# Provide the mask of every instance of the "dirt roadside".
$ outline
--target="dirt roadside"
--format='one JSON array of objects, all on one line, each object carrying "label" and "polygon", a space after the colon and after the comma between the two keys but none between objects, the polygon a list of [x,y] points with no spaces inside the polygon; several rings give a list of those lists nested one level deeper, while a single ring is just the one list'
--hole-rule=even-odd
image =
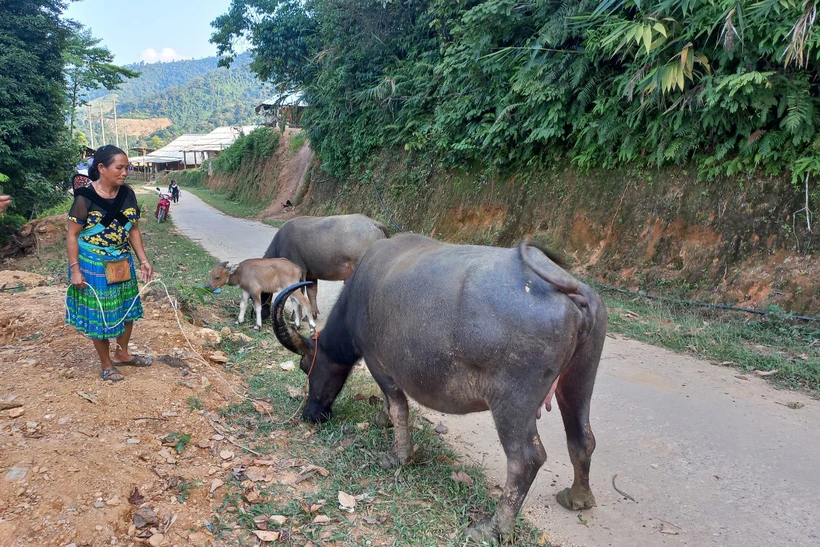
[{"label": "dirt roadside", "polygon": [[[144,296],[146,315],[135,330],[130,350],[156,358],[152,368],[123,369],[127,381],[117,384],[103,383],[98,376],[99,365],[91,344],[63,322],[65,287],[43,286],[45,278],[26,272],[0,271],[0,286],[26,285],[26,292],[0,294],[0,408],[13,407],[0,411],[0,547],[76,545],[141,545],[153,535],[157,545],[205,545],[210,536],[202,531],[220,497],[218,490],[212,498],[208,487],[214,479],[223,479],[238,462],[219,455],[224,451],[242,453],[216,431],[222,427],[214,410],[235,400],[240,386],[237,379],[220,371],[217,365],[198,362],[178,328],[168,303]],[[185,331],[198,350],[217,340],[221,334],[184,324]],[[132,516],[138,510],[149,516],[148,525],[137,530]],[[187,441],[177,451],[179,440]]]},{"label": "dirt roadside", "polygon": [[[721,367],[621,337],[609,337],[606,344],[593,399],[592,424],[598,443],[590,473],[599,507],[579,515],[558,507],[553,494],[571,483],[573,477],[558,411],[543,416],[538,427],[549,455],[526,500],[524,513],[559,546],[708,545],[739,546],[820,543],[820,538],[813,525],[820,517],[816,496],[820,486],[820,430],[820,402],[792,392],[776,390],[762,380],[740,374],[734,369]],[[199,241],[209,252],[226,261],[261,256],[275,230],[261,223],[226,217],[193,197],[175,211],[174,221],[181,233]],[[484,465],[491,480],[504,481],[506,465],[489,412],[460,417],[430,414],[432,420],[441,421],[450,429],[447,436],[459,452]],[[320,320],[326,317],[343,284],[322,282],[319,292]],[[638,501],[632,501],[615,492],[612,482],[617,473],[616,486]],[[784,405],[796,402],[804,406],[796,410]]]}]

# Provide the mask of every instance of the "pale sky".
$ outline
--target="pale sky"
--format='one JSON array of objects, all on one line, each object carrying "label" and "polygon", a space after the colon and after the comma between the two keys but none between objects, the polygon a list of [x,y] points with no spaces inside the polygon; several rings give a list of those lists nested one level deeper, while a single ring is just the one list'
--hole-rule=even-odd
[{"label": "pale sky", "polygon": [[209,57],[216,55],[216,46],[208,42],[213,30],[210,23],[217,17],[228,12],[232,0],[142,0],[138,2],[126,2],[114,0],[83,0],[79,2],[71,2],[64,14],[65,18],[76,20],[90,29],[94,37],[102,39],[102,44],[114,54],[116,64],[128,64],[141,61],[150,62]]}]

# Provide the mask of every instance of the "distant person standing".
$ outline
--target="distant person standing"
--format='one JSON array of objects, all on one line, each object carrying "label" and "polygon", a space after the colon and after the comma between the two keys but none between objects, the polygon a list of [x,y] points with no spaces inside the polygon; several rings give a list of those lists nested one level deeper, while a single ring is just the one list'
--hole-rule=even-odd
[{"label": "distant person standing", "polygon": [[170,185],[169,188],[169,193],[171,194],[173,202],[176,203],[179,201],[180,191],[178,186],[175,180],[172,180]]},{"label": "distant person standing", "polygon": [[0,195],[0,213],[2,213],[10,206],[11,202],[11,196],[9,195]]}]

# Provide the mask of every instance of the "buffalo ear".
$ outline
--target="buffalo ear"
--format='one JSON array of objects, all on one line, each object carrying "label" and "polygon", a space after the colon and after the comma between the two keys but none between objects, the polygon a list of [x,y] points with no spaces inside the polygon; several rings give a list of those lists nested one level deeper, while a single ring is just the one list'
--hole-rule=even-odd
[{"label": "buffalo ear", "polygon": [[225,266],[229,268],[229,275],[235,273],[239,266],[239,264],[235,264],[230,266]]},{"label": "buffalo ear", "polygon": [[224,261],[219,264],[220,267],[227,267],[229,263],[228,261]]}]

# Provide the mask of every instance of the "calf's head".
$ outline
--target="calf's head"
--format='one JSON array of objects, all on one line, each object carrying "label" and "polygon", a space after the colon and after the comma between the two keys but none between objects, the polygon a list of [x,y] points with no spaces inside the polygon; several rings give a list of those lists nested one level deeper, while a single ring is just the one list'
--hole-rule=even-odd
[{"label": "calf's head", "polygon": [[228,281],[229,275],[236,270],[237,266],[230,267],[228,261],[224,261],[210,271],[206,288],[213,291],[214,290],[224,286]]},{"label": "calf's head", "polygon": [[309,383],[308,400],[303,411],[303,420],[318,423],[326,422],[332,415],[332,405],[344,384],[353,367],[337,363],[321,346],[317,332],[311,339],[301,335],[286,322],[284,315],[285,304],[291,293],[312,282],[307,281],[294,284],[281,291],[274,301],[272,309],[274,332],[280,343],[287,349],[300,356],[300,367],[308,376]]}]

